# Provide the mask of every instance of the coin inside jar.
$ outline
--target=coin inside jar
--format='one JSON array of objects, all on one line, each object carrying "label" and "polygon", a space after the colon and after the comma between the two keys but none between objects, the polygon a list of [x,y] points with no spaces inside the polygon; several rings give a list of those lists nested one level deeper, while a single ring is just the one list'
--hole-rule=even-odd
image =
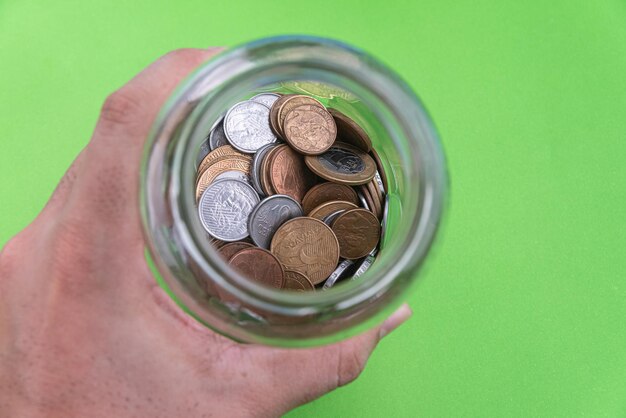
[{"label": "coin inside jar", "polygon": [[246,153],[254,153],[265,144],[276,142],[277,139],[270,127],[269,116],[270,111],[269,107],[257,102],[248,100],[243,102],[238,103],[229,110],[224,119],[224,131],[231,145],[240,151]]},{"label": "coin inside jar", "polygon": [[298,202],[301,202],[306,192],[317,182],[316,177],[308,168],[304,162],[303,157],[287,146],[282,146],[273,153],[271,158],[268,162],[269,178],[271,187],[276,193],[290,196]]},{"label": "coin inside jar", "polygon": [[327,180],[342,184],[353,185],[360,185],[365,184],[372,180],[376,172],[376,164],[372,157],[355,147],[347,144],[336,142],[329,150],[322,154],[314,156],[305,156],[305,162],[310,169],[319,176]]},{"label": "coin inside jar", "polygon": [[355,260],[367,256],[378,245],[380,238],[380,223],[377,217],[370,211],[363,209],[352,209],[342,214],[334,221],[332,229],[336,236],[340,247],[340,254],[342,258]]},{"label": "coin inside jar", "polygon": [[315,105],[302,105],[293,109],[286,114],[284,122],[282,126],[285,139],[294,149],[303,154],[308,155],[318,155],[326,151],[332,146],[335,141],[337,133],[337,129],[334,120],[330,114],[325,108]]},{"label": "coin inside jar", "polygon": [[230,258],[229,263],[233,268],[245,276],[257,282],[273,288],[282,288],[284,285],[284,270],[280,262],[273,254],[266,250],[254,247],[256,248],[247,248],[238,252]]},{"label": "coin inside jar", "polygon": [[285,101],[281,103],[278,109],[277,119],[278,127],[280,131],[283,138],[285,138],[284,125],[286,116],[291,110],[303,105],[310,105],[319,107],[325,109],[322,103],[312,97],[304,95],[292,95],[287,97]]},{"label": "coin inside jar", "polygon": [[308,214],[313,209],[323,203],[330,201],[348,201],[358,206],[359,202],[357,194],[352,187],[345,185],[329,182],[325,182],[316,185],[309,189],[302,201],[302,206],[304,213]]},{"label": "coin inside jar", "polygon": [[280,227],[274,235],[271,245],[271,251],[287,269],[299,272],[308,277],[313,284],[321,283],[334,271],[339,259],[339,244],[335,235],[331,229],[320,220],[306,217],[300,217],[288,221]]},{"label": "coin inside jar", "polygon": [[305,275],[296,271],[286,270],[285,273],[285,282],[284,289],[287,290],[302,292],[307,291],[315,291],[315,288],[313,284]]},{"label": "coin inside jar", "polygon": [[256,245],[262,248],[269,248],[273,237],[277,229],[283,224],[290,219],[303,216],[302,210],[300,206],[295,200],[288,196],[284,195],[274,195],[265,199],[259,203],[250,215],[248,228],[252,239]]},{"label": "coin inside jar", "polygon": [[252,248],[255,246],[246,242],[232,242],[224,245],[220,247],[218,251],[226,261],[229,261],[231,257],[240,251],[247,248]]},{"label": "coin inside jar", "polygon": [[250,156],[242,153],[238,151],[229,145],[225,145],[217,148],[208,153],[205,157],[201,162],[197,170],[197,176],[200,177],[205,170],[214,163],[218,161],[227,157],[239,157],[245,159],[250,159]]},{"label": "coin inside jar", "polygon": [[275,135],[281,138],[284,138],[282,132],[280,128],[278,117],[279,111],[282,105],[283,104],[292,97],[296,95],[292,94],[287,94],[289,95],[284,95],[277,99],[271,107],[270,112],[270,124],[271,128]]},{"label": "coin inside jar", "polygon": [[216,178],[222,173],[226,171],[236,170],[246,174],[250,172],[250,159],[246,159],[239,157],[231,156],[233,157],[228,157],[218,160],[207,168],[198,179],[198,182],[196,188],[196,197],[198,201],[208,186],[215,181]]},{"label": "coin inside jar", "polygon": [[329,109],[329,113],[333,116],[337,127],[337,138],[344,142],[355,146],[365,152],[369,152],[372,148],[371,140],[363,128],[351,119],[341,112],[335,109]]},{"label": "coin inside jar", "polygon": [[329,215],[337,211],[342,210],[349,210],[359,208],[351,202],[341,201],[329,201],[331,202],[326,202],[313,209],[308,215],[309,217],[317,219],[322,220]]}]

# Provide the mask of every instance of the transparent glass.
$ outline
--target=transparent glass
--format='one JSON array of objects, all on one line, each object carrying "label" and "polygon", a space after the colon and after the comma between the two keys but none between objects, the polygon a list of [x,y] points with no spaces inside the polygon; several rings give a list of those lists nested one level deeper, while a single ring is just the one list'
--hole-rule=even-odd
[{"label": "transparent glass", "polygon": [[[188,313],[210,328],[237,341],[283,346],[310,346],[336,341],[353,335],[380,322],[401,303],[428,255],[442,220],[447,192],[447,177],[443,152],[433,125],[420,101],[406,84],[388,68],[364,52],[336,41],[309,37],[278,37],[252,42],[225,52],[203,65],[181,84],[160,112],[147,142],[141,180],[142,214],[149,255],[160,277],[160,283]],[[263,91],[309,94],[327,106],[340,110],[364,128],[381,160],[387,177],[387,222],[378,257],[369,270],[357,280],[349,280],[328,290],[311,293],[282,292],[261,286],[243,277],[227,265],[210,244],[198,217],[195,196],[195,162],[199,148],[214,124],[229,106]]]}]

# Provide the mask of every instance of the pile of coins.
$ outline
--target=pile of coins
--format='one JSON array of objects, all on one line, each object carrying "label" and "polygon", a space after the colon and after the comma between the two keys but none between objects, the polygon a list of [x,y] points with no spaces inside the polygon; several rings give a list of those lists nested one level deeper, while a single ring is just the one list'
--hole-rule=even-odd
[{"label": "pile of coins", "polygon": [[375,260],[386,219],[386,177],[379,159],[366,132],[355,122],[336,109],[328,109],[315,98],[305,95],[262,93],[231,107],[214,126],[200,149],[197,160],[196,196],[200,220],[212,244],[232,267],[251,279],[274,288],[296,291],[313,291],[317,288],[328,289],[342,279],[361,277]]}]

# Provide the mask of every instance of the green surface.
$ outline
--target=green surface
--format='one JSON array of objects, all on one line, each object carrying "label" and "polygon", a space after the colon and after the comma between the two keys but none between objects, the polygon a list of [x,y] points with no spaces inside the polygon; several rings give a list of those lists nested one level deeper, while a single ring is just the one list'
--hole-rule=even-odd
[{"label": "green surface", "polygon": [[434,417],[467,416],[626,417],[626,235],[624,228],[626,197],[626,3],[622,1],[349,1],[279,2],[59,1],[0,0],[0,193],[1,199],[0,244],[19,231],[38,213],[71,160],[88,141],[104,97],[160,55],[173,48],[231,45],[263,36],[286,33],[305,33],[334,37],[365,48],[395,68],[421,96],[435,120],[448,153],[452,183],[452,199],[445,239],[416,293],[409,298],[416,315],[407,325],[381,344],[360,380],[293,413],[289,417]]}]

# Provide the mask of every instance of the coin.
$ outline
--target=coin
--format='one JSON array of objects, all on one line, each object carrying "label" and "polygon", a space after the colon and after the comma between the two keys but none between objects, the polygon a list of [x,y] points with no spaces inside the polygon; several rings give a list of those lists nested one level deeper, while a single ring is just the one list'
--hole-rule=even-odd
[{"label": "coin", "polygon": [[370,184],[370,188],[373,196],[377,197],[382,207],[382,205],[384,201],[384,196],[385,194],[383,189],[382,180],[378,172],[377,171],[374,177],[374,178]]},{"label": "coin", "polygon": [[252,101],[245,101],[236,104],[229,110],[224,119],[224,131],[231,145],[242,152],[247,153],[254,153],[265,144],[276,142],[277,139],[270,127],[269,116],[270,109],[266,106],[260,103]]},{"label": "coin", "polygon": [[[369,209],[376,217],[380,218],[379,214],[379,212],[381,209],[380,204],[377,205],[376,199],[373,198],[368,188],[364,185],[359,187],[361,192],[365,198],[367,202]],[[381,216],[383,214],[381,213],[380,213]]]},{"label": "coin", "polygon": [[285,282],[284,273],[284,269],[280,262],[273,254],[266,250],[257,247],[244,249],[238,252],[230,258],[229,263],[232,267],[246,277],[252,280],[270,287],[277,288],[282,288]]},{"label": "coin", "polygon": [[308,277],[314,285],[325,280],[335,268],[339,259],[339,246],[337,238],[331,229],[320,220],[306,217],[300,217],[288,221],[281,226],[274,235],[271,245],[271,250],[281,262],[287,270],[293,270],[301,273]]},{"label": "coin", "polygon": [[336,236],[340,247],[340,254],[342,258],[351,259],[358,259],[364,257],[372,251],[378,245],[380,238],[380,224],[378,218],[370,211],[363,209],[351,209],[342,214],[334,221],[332,229]]},{"label": "coin", "polygon": [[355,280],[361,277],[371,266],[376,259],[375,254],[377,253],[373,252],[373,254],[370,254],[362,261],[357,270],[352,277],[351,280]]},{"label": "coin", "polygon": [[270,125],[272,130],[278,137],[283,138],[278,119],[278,114],[281,106],[285,102],[290,98],[296,95],[292,94],[287,94],[289,95],[284,95],[275,101],[270,110]]},{"label": "coin", "polygon": [[305,156],[305,162],[312,171],[324,179],[339,183],[350,185],[361,185],[371,181],[375,174],[376,170],[376,165],[374,160],[367,154],[357,148],[347,144],[336,142],[329,150],[322,154],[315,156]]},{"label": "coin", "polygon": [[290,196],[300,203],[306,193],[317,181],[316,177],[307,167],[302,156],[298,154],[287,145],[277,148],[272,157],[268,162],[269,180],[273,190],[277,193]]},{"label": "coin", "polygon": [[238,151],[230,145],[224,145],[215,149],[208,154],[206,156],[200,164],[198,168],[197,173],[198,179],[206,169],[215,162],[225,158],[234,156],[246,159],[250,159],[251,157]]},{"label": "coin", "polygon": [[358,191],[357,194],[362,207],[368,210],[372,210],[371,209],[369,206],[365,197],[361,191]]},{"label": "coin", "polygon": [[348,269],[355,264],[353,260],[343,260],[335,270],[328,278],[325,282],[323,286],[323,290],[327,290],[334,286],[339,279],[345,276]]},{"label": "coin", "polygon": [[252,161],[251,174],[251,178],[252,184],[255,189],[260,195],[264,195],[265,193],[263,190],[260,180],[262,175],[261,170],[261,164],[268,151],[277,146],[277,144],[267,144],[259,149],[254,155]]},{"label": "coin", "polygon": [[211,150],[214,150],[222,146],[230,144],[224,131],[223,116],[211,131],[209,135],[209,145]]},{"label": "coin", "polygon": [[271,108],[275,101],[282,97],[278,94],[274,93],[261,93],[252,97],[250,100],[263,104],[269,108]]},{"label": "coin", "polygon": [[388,220],[389,206],[389,197],[390,196],[386,195],[383,207],[383,214],[381,224],[381,248],[385,240],[387,229]]},{"label": "coin", "polygon": [[281,103],[278,109],[277,120],[277,126],[280,132],[282,137],[285,138],[283,127],[285,122],[285,118],[289,112],[293,109],[302,105],[310,105],[317,106],[325,110],[325,108],[322,103],[315,99],[309,96],[301,95],[291,95]]},{"label": "coin", "polygon": [[301,292],[308,291],[315,291],[315,288],[312,282],[304,275],[296,271],[285,270],[285,282],[284,289],[289,290]]},{"label": "coin", "polygon": [[274,155],[279,149],[288,146],[284,144],[280,144],[268,151],[261,163],[261,168],[260,181],[262,189],[267,197],[276,193],[276,192],[273,188],[270,180],[271,172],[269,168]]},{"label": "coin", "polygon": [[228,170],[221,173],[215,177],[214,181],[217,181],[223,179],[236,179],[247,183],[251,185],[252,185],[251,182],[250,178],[247,173],[242,172],[237,170]]},{"label": "coin", "polygon": [[324,223],[332,228],[332,225],[335,220],[338,216],[346,211],[347,210],[338,210],[324,217],[322,220]]},{"label": "coin", "polygon": [[352,187],[345,185],[329,182],[324,182],[312,187],[306,194],[302,200],[302,208],[307,215],[314,208],[325,202],[336,200],[345,201],[358,205],[359,201],[357,194]]},{"label": "coin", "polygon": [[218,251],[227,262],[230,258],[240,251],[247,248],[255,248],[252,244],[245,242],[233,242],[225,244],[221,247]]},{"label": "coin", "polygon": [[371,212],[375,213],[379,220],[382,219],[382,205],[383,199],[382,194],[379,196],[378,191],[375,186],[375,182],[373,179],[372,181],[360,187],[363,187],[367,189],[372,199],[374,210]]},{"label": "coin", "polygon": [[353,120],[341,112],[335,109],[328,109],[328,111],[333,117],[335,121],[337,129],[337,138],[343,142],[353,145],[365,152],[369,152],[372,147],[371,141],[364,129]]},{"label": "coin", "polygon": [[341,201],[329,201],[331,202],[326,202],[313,209],[308,215],[309,217],[317,219],[322,220],[327,216],[339,210],[348,210],[357,209],[358,207],[351,202]]},{"label": "coin", "polygon": [[209,185],[201,197],[198,207],[199,214],[202,225],[209,234],[215,238],[230,242],[240,240],[248,236],[247,224],[249,216],[253,209],[259,202],[259,196],[249,184],[234,179],[228,179],[215,182]]},{"label": "coin", "polygon": [[250,159],[246,159],[234,156],[230,156],[219,160],[209,166],[198,179],[196,189],[196,198],[199,199],[210,184],[214,182],[216,177],[220,174],[226,171],[236,170],[247,174],[250,170]]},{"label": "coin", "polygon": [[[335,141],[337,134],[337,130],[334,120],[325,108],[315,105],[303,105],[295,108],[286,114],[282,127],[285,139],[294,149],[303,154],[310,155],[317,155],[321,154],[330,148]],[[287,102],[286,106],[291,102]]]},{"label": "coin", "polygon": [[376,182],[378,187],[380,191],[384,194],[386,193],[386,189],[379,171],[377,170],[374,177],[374,181]]},{"label": "coin", "polygon": [[284,195],[273,195],[265,199],[258,204],[251,214],[249,219],[248,228],[250,235],[255,244],[262,248],[270,248],[272,238],[277,229],[288,220],[294,218],[304,216],[300,206],[295,200],[288,196]]},{"label": "coin", "polygon": [[379,155],[373,147],[370,153],[370,154],[376,163],[377,169],[382,181],[384,191],[388,191],[389,190],[389,186],[388,179],[381,160]]},{"label": "coin", "polygon": [[201,144],[198,153],[195,165],[196,170],[197,170],[205,157],[210,153],[211,149],[209,143],[209,138],[207,137]]}]

